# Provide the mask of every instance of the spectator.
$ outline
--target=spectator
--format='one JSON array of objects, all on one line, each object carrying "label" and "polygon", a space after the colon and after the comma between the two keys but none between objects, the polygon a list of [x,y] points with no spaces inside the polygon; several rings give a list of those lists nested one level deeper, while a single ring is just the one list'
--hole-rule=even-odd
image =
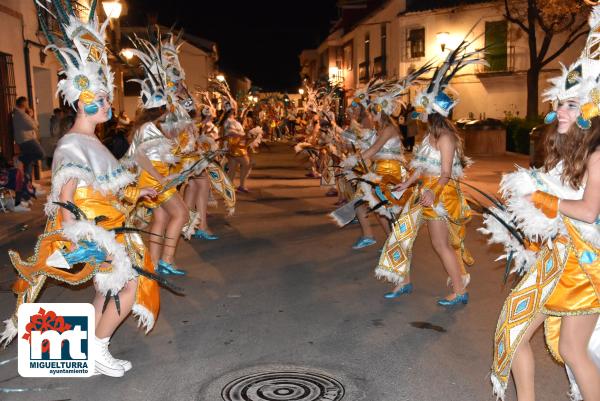
[{"label": "spectator", "polygon": [[[33,184],[33,173],[34,164],[43,159],[44,153],[39,141],[39,137],[38,133],[39,125],[32,116],[33,112],[29,109],[26,97],[19,97],[16,101],[16,106],[13,111],[12,118],[13,129],[15,142],[19,145],[20,151],[19,159],[23,162],[25,174],[30,178]],[[35,186],[39,194],[45,193],[39,186]]]},{"label": "spectator", "polygon": [[47,165],[50,166],[52,165],[52,155],[57,144],[60,139],[66,131],[62,131],[62,121],[64,118],[64,111],[58,107],[53,110],[53,114],[50,120],[50,147],[51,151],[49,155],[46,155]]},{"label": "spectator", "polygon": [[0,155],[0,189],[9,190],[14,194],[14,200],[3,205],[12,211],[17,212],[26,212],[31,210],[30,208],[32,200],[35,196],[35,190],[31,185],[23,169],[23,163],[19,161],[16,156],[11,164]]},{"label": "spectator", "polygon": [[412,151],[415,144],[415,139],[418,133],[418,123],[416,119],[412,118],[412,112],[414,111],[414,107],[410,106],[407,110],[406,116],[406,125],[407,129],[406,140],[406,151]]}]

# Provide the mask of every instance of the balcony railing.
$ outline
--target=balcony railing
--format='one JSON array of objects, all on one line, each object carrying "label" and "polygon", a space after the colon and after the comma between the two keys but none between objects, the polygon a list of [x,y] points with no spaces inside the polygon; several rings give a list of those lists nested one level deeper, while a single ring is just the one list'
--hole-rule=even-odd
[{"label": "balcony railing", "polygon": [[515,46],[508,46],[506,55],[496,55],[490,54],[486,56],[486,59],[490,65],[489,66],[481,65],[476,65],[475,72],[478,74],[510,73],[515,72]]}]

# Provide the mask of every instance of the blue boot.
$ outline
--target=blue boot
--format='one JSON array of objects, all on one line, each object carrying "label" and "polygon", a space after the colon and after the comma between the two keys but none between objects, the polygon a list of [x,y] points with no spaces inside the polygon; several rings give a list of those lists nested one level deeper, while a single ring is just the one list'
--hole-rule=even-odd
[{"label": "blue boot", "polygon": [[455,306],[461,304],[461,303],[465,305],[467,304],[469,299],[469,295],[468,292],[466,292],[462,294],[457,294],[455,298],[451,300],[445,299],[439,299],[437,302],[438,305],[448,307]]},{"label": "blue boot", "polygon": [[384,294],[384,298],[389,299],[393,299],[405,294],[411,294],[413,290],[413,284],[411,283],[407,283],[396,291],[390,292]]},{"label": "blue boot", "polygon": [[213,240],[217,240],[220,238],[219,237],[213,234],[210,234],[202,230],[198,229],[195,232],[192,237],[196,239]]},{"label": "blue boot", "polygon": [[156,271],[158,274],[165,275],[186,275],[186,271],[184,270],[178,269],[173,266],[174,265],[163,261],[164,260],[160,260],[157,267]]}]

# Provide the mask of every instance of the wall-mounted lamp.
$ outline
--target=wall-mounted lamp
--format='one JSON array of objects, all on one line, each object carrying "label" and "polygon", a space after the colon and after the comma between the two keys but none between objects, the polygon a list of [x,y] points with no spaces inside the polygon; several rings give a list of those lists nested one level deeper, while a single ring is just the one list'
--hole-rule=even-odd
[{"label": "wall-mounted lamp", "polygon": [[442,52],[444,52],[449,40],[449,33],[447,32],[439,32],[438,34],[437,32],[436,39],[437,43],[439,44]]},{"label": "wall-mounted lamp", "polygon": [[120,17],[122,10],[122,4],[117,0],[113,1],[103,1],[102,4],[104,10],[106,15],[107,15],[107,18],[113,19],[117,19]]},{"label": "wall-mounted lamp", "polygon": [[121,51],[121,55],[127,60],[129,61],[130,60],[134,57],[133,51],[129,49],[125,49]]}]

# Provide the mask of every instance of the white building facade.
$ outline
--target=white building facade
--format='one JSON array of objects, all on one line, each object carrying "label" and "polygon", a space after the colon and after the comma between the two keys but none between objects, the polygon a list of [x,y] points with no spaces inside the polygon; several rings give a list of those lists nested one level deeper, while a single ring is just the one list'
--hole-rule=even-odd
[{"label": "white building facade", "polygon": [[[476,26],[469,38],[475,40],[471,48],[491,47],[486,56],[491,67],[475,66],[466,68],[453,80],[452,86],[460,95],[460,102],[454,110],[453,118],[492,118],[503,119],[508,116],[526,117],[527,71],[529,67],[529,51],[527,35],[517,26],[506,21],[504,16],[504,1],[482,1],[476,4],[423,10],[407,8],[406,0],[388,0],[345,32],[339,27],[316,49],[315,61],[316,67],[311,69],[304,68],[305,76],[314,81],[323,77],[341,83],[350,97],[353,90],[365,84],[374,76],[390,78],[403,76],[432,59],[443,60],[450,49],[461,41],[473,26]],[[560,70],[560,61],[567,65],[578,57],[585,42],[585,35],[544,68],[540,76],[540,94],[546,86],[549,78],[558,74]],[[556,34],[548,53],[552,54],[563,44],[566,34]],[[542,115],[550,106],[541,103],[539,98],[539,110]],[[306,55],[315,54],[305,49],[304,67],[311,64]],[[413,87],[407,100],[413,101],[417,89]],[[538,37],[540,47],[543,36],[541,31]]]}]

